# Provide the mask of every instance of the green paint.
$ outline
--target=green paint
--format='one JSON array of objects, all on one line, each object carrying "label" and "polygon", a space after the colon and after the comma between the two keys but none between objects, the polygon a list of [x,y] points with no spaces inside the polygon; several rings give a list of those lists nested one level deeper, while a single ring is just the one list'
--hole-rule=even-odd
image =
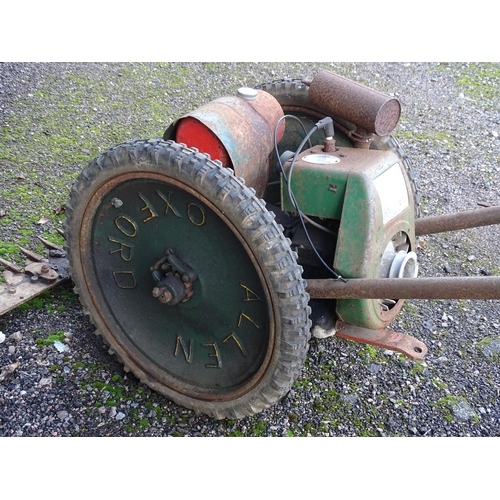
[{"label": "green paint", "polygon": [[[344,171],[335,170],[303,162],[297,162],[293,169],[291,182],[292,192],[296,200],[301,211],[307,215],[333,219],[340,219],[342,212],[348,173]],[[283,208],[288,211],[296,212],[295,208],[289,197],[288,186],[285,182],[281,182],[281,193]],[[287,176],[290,170],[286,170]]]},{"label": "green paint", "polygon": [[[334,269],[345,278],[378,278],[381,257],[392,237],[400,231],[409,235],[411,240],[415,240],[410,229],[413,225],[414,213],[411,191],[407,186],[409,197],[409,205],[384,225],[382,206],[378,192],[373,181],[382,173],[392,167],[397,158],[389,152],[384,156],[380,156],[380,161],[363,170],[353,171],[349,175],[346,188],[345,199],[334,263]],[[378,329],[386,326],[393,320],[392,316],[383,316],[378,300],[359,300],[350,299],[337,301],[337,313],[340,319],[346,323],[370,329]]]},{"label": "green paint", "polygon": [[[171,184],[149,179],[139,179],[121,183],[107,193],[93,215],[88,244],[96,266],[96,272],[88,277],[96,294],[105,298],[104,307],[117,320],[119,341],[127,344],[133,342],[148,360],[156,365],[165,377],[173,376],[187,384],[183,390],[202,395],[214,388],[227,393],[249,380],[260,367],[268,348],[268,337],[272,320],[266,299],[265,288],[249,255],[227,223],[215,212],[211,210],[207,202]],[[156,283],[151,271],[152,266],[165,255],[167,248],[172,248],[176,256],[197,272],[199,277],[193,283],[193,295],[190,300],[170,306],[153,299],[144,302],[143,297],[150,296]],[[117,209],[112,203],[113,198],[123,202]],[[226,361],[234,358],[239,360],[233,364]],[[202,241],[204,245],[192,245],[196,241]],[[215,315],[218,321],[207,321]],[[158,238],[157,234],[164,234],[166,238]]]}]

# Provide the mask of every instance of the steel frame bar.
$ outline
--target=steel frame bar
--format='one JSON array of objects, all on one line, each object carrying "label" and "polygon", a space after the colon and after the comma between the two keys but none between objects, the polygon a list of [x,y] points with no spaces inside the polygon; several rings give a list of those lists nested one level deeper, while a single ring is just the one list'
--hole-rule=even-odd
[{"label": "steel frame bar", "polygon": [[484,277],[454,277],[432,278],[402,278],[348,279],[344,281],[332,279],[314,279],[308,280],[307,291],[312,299],[445,299],[500,300],[500,276],[486,276]]},{"label": "steel frame bar", "polygon": [[421,218],[415,220],[415,235],[418,236],[471,228],[476,227],[500,224],[500,206],[490,207],[444,215]]}]

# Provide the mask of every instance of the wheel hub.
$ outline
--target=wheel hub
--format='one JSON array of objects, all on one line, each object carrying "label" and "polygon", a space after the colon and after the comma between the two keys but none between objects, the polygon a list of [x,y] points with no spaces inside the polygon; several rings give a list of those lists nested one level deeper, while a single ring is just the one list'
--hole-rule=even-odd
[{"label": "wheel hub", "polygon": [[168,249],[165,256],[151,267],[153,278],[157,284],[152,293],[153,297],[158,298],[160,302],[169,305],[175,305],[181,302],[187,302],[194,294],[192,284],[198,277],[198,273],[181,259],[175,255],[173,249]]}]

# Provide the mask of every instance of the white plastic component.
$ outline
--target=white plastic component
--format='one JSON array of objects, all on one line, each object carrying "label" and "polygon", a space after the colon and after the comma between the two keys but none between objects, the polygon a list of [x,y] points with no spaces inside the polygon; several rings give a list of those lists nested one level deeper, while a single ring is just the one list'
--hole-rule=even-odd
[{"label": "white plastic component", "polygon": [[331,164],[335,164],[340,162],[339,158],[333,155],[319,153],[317,154],[312,154],[302,157],[302,160],[309,163],[326,165]]},{"label": "white plastic component", "polygon": [[418,269],[417,256],[415,252],[411,252],[399,251],[395,256],[392,262],[389,272],[389,278],[416,278],[418,273]]},{"label": "white plastic component", "polygon": [[337,331],[334,327],[333,327],[329,329],[325,329],[317,324],[312,328],[311,332],[313,337],[319,339],[323,339],[328,338],[335,335]]},{"label": "white plastic component", "polygon": [[373,182],[379,196],[382,206],[383,224],[387,223],[409,206],[409,198],[406,183],[399,163],[397,163],[375,178]]},{"label": "white plastic component", "polygon": [[257,99],[258,95],[257,91],[255,89],[244,87],[242,87],[238,89],[236,94],[237,96],[246,100],[253,100]]}]

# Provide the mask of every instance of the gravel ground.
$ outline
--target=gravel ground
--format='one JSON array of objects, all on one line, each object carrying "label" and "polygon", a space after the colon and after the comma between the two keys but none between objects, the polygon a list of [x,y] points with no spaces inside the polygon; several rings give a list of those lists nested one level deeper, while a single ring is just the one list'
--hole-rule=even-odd
[{"label": "gravel ground", "polygon": [[[334,338],[312,341],[302,375],[284,400],[257,416],[236,421],[216,421],[183,408],[165,399],[125,372],[115,357],[109,354],[67,283],[26,306],[1,316],[0,373],[0,436],[498,436],[500,432],[500,307],[496,301],[408,301],[392,328],[422,340],[430,349],[424,362],[413,362],[393,353]],[[324,67],[398,97],[402,104],[402,118],[395,132],[411,160],[422,196],[422,217],[499,203],[500,64],[375,63],[357,64],[198,64],[29,64],[1,63],[0,68],[0,185],[3,189],[0,201],[0,235],[5,256],[13,259],[12,246],[21,236],[30,241],[36,234],[53,235],[64,217],[52,217],[43,227],[35,221],[65,202],[71,183],[89,160],[113,145],[135,137],[158,137],[173,118],[242,85],[251,86],[278,78],[311,75]],[[500,274],[499,228],[491,227],[426,237],[419,255],[422,276],[475,276]],[[65,350],[61,353],[48,338],[52,334],[61,339]],[[32,199],[28,203],[19,193],[20,186],[29,186]],[[67,120],[73,125],[65,135],[59,128]],[[16,365],[12,373],[5,375],[7,365]],[[46,141],[58,138],[59,150],[55,151],[55,143]],[[59,120],[48,120],[55,112]]]}]

